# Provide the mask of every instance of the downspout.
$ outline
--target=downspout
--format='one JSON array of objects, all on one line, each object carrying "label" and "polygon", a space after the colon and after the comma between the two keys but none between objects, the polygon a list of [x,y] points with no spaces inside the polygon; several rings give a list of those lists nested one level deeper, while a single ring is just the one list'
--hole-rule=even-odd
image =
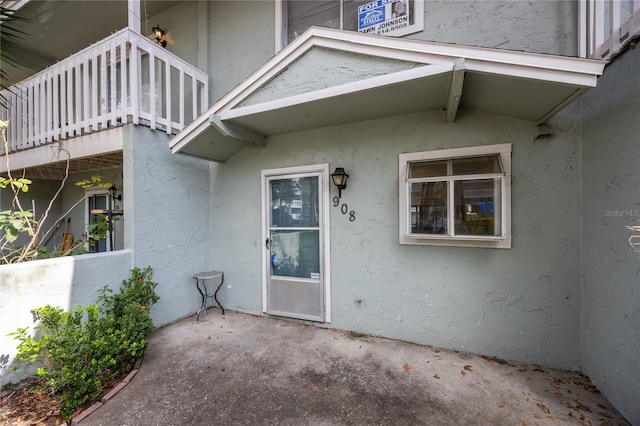
[{"label": "downspout", "polygon": [[580,202],[579,225],[579,258],[580,266],[579,270],[580,288],[580,313],[579,358],[580,360],[579,371],[584,373],[584,366],[583,357],[584,351],[585,329],[586,325],[585,320],[585,278],[584,255],[584,230],[583,219],[584,205],[583,190],[584,186],[583,167],[583,126],[584,122],[583,115],[583,109],[584,99],[581,97],[578,104],[578,120],[579,118],[578,135],[579,142],[578,151],[579,173],[579,198]]}]

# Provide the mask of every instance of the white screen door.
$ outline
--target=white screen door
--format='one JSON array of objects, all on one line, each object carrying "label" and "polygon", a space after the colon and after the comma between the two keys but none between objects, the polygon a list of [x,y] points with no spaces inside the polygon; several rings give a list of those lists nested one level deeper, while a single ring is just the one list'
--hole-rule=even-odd
[{"label": "white screen door", "polygon": [[274,315],[322,322],[326,321],[326,303],[328,292],[326,285],[324,234],[326,196],[325,191],[325,171],[297,172],[292,173],[264,175],[264,247],[265,255],[263,256],[265,277],[264,301],[266,313]]}]

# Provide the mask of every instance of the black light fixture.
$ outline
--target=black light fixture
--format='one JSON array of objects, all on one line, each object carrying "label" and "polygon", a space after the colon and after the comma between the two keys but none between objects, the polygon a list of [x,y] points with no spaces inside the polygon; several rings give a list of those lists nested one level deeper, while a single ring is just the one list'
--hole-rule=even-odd
[{"label": "black light fixture", "polygon": [[117,200],[120,201],[122,200],[122,195],[120,194],[116,195],[118,190],[116,186],[112,184],[112,186],[108,189],[110,196],[113,201]]},{"label": "black light fixture", "polygon": [[332,179],[334,184],[335,184],[339,191],[339,198],[341,198],[341,190],[346,189],[349,176],[342,167],[337,167],[334,172],[330,175]]},{"label": "black light fixture", "polygon": [[164,41],[165,31],[161,29],[158,24],[158,26],[154,27],[152,27],[152,29],[154,33],[156,41],[163,47],[166,48],[167,43],[165,39]]}]

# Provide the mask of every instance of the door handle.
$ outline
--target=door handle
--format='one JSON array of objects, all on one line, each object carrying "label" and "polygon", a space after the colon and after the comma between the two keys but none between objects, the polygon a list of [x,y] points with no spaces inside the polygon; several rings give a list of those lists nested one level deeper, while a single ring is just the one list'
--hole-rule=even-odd
[{"label": "door handle", "polygon": [[268,250],[270,249],[269,245],[270,241],[268,237],[265,242],[266,249]]}]

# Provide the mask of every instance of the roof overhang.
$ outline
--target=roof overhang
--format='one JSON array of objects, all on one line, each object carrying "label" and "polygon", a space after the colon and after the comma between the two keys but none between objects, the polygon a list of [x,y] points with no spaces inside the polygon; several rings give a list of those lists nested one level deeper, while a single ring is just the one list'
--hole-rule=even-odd
[{"label": "roof overhang", "polygon": [[[170,141],[171,151],[223,162],[247,146],[263,147],[268,136],[422,111],[443,110],[446,122],[454,122],[459,109],[477,110],[541,124],[596,84],[597,78],[603,71],[605,62],[576,58],[418,41],[314,27],[303,34],[210,108]],[[377,71],[369,73],[350,72],[349,61]],[[312,55],[324,55],[314,63]]]}]

